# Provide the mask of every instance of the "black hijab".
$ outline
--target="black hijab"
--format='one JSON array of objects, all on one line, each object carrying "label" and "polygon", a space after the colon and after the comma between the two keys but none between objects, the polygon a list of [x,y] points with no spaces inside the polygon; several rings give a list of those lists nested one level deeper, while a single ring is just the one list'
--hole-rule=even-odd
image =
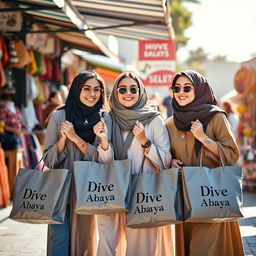
[{"label": "black hijab", "polygon": [[73,81],[66,101],[65,106],[66,119],[72,123],[74,127],[75,131],[78,135],[80,137],[85,141],[93,145],[95,139],[95,135],[93,131],[93,126],[100,121],[100,110],[103,105],[103,96],[104,90],[99,100],[93,107],[89,107],[83,104],[80,100],[80,95],[81,89],[87,80],[93,78],[97,79],[102,87],[103,87],[102,81],[98,79],[98,74],[92,71],[83,71],[76,76]]},{"label": "black hijab", "polygon": [[[174,96],[172,102],[174,123],[177,129],[181,131],[190,131],[191,127],[191,122],[198,120],[202,123],[204,132],[205,132],[208,124],[214,116],[216,114],[220,112],[226,113],[220,108],[216,105],[217,101],[211,88],[207,81],[202,75],[195,71],[191,70],[187,70],[176,74],[173,79],[172,83],[172,87],[174,87],[177,80],[180,76],[184,75],[191,80],[194,87],[195,99],[190,103],[184,106],[180,106],[177,102]],[[202,144],[196,139],[195,144],[196,155],[198,153]]]}]

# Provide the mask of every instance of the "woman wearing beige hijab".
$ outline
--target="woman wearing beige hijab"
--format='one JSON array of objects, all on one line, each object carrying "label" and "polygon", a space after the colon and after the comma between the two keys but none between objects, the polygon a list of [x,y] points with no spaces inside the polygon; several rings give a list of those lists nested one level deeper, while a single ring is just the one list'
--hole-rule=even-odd
[{"label": "woman wearing beige hijab", "polygon": [[[115,81],[110,99],[110,105],[111,109],[110,113],[112,120],[112,133],[111,140],[113,147],[115,159],[130,159],[132,163],[132,173],[138,172],[144,158],[143,172],[157,172],[160,167],[166,168],[170,165],[171,157],[169,150],[170,146],[168,134],[162,117],[155,107],[147,104],[148,100],[145,88],[140,79],[134,73],[128,72],[120,75]],[[113,256],[111,255],[128,256],[144,255],[151,256],[169,256],[173,255],[173,247],[171,225],[157,228],[143,229],[133,229],[125,227],[125,214],[98,215],[98,227],[99,235],[98,256]],[[163,161],[163,167],[158,155],[157,148]]]}]

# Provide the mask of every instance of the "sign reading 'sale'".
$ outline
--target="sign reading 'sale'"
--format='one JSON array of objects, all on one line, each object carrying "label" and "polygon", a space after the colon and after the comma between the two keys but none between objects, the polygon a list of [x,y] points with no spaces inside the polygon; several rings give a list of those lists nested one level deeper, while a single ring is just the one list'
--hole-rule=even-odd
[{"label": "sign reading 'sale'", "polygon": [[45,203],[47,199],[47,195],[43,193],[39,193],[35,190],[29,189],[31,188],[26,188],[22,197],[23,202],[22,200],[20,207],[18,207],[22,209],[35,210],[33,211],[44,210],[45,208]]},{"label": "sign reading 'sale'", "polygon": [[151,213],[156,214],[164,211],[164,208],[162,204],[161,205],[162,199],[162,195],[160,194],[154,195],[150,195],[147,191],[146,193],[142,192],[137,192],[136,195],[136,205],[135,209],[134,214]]},{"label": "sign reading 'sale'", "polygon": [[113,194],[107,195],[106,192],[113,192],[115,188],[114,184],[101,184],[100,182],[98,183],[91,181],[88,182],[87,193],[88,191],[87,196],[86,202],[101,202],[106,203],[110,201],[114,201],[115,199],[115,195]]},{"label": "sign reading 'sale'", "polygon": [[230,206],[230,203],[228,199],[226,200],[224,200],[222,199],[228,197],[228,191],[226,188],[220,189],[218,187],[218,189],[211,186],[200,186],[200,195],[202,199],[201,206],[202,207],[217,207],[222,208],[226,206]]}]

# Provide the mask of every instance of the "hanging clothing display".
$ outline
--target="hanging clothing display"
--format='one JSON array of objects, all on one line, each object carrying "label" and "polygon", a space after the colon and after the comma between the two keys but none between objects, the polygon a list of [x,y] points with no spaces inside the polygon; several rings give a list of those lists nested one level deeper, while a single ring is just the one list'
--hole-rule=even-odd
[{"label": "hanging clothing display", "polygon": [[26,106],[22,106],[22,113],[24,121],[25,125],[26,123],[26,128],[28,131],[32,131],[32,130],[35,126],[35,125],[39,124],[39,123],[36,116],[35,109],[33,104],[33,100],[37,97],[38,93],[37,87],[35,81],[33,77],[27,74],[26,77],[26,94],[27,104]]},{"label": "hanging clothing display", "polygon": [[0,145],[0,148],[0,186],[0,207],[6,207],[9,205],[10,201],[10,191],[8,179],[8,172],[7,167],[5,163],[5,155],[3,150]]}]

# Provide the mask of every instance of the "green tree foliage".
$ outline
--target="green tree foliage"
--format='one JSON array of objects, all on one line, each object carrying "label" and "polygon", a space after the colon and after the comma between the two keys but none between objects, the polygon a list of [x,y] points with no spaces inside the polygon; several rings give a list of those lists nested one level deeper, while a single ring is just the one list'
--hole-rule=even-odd
[{"label": "green tree foliage", "polygon": [[189,38],[184,35],[184,31],[189,27],[192,25],[191,16],[192,18],[192,13],[184,6],[183,5],[184,2],[199,3],[201,2],[198,0],[169,0],[170,6],[170,13],[172,20],[172,24],[175,32],[176,40],[176,46],[178,50],[180,46],[185,46],[189,39]]},{"label": "green tree foliage", "polygon": [[208,54],[204,52],[204,50],[200,47],[194,50],[190,50],[189,52],[189,56],[186,62],[187,62],[188,65],[191,65],[196,62],[205,62],[207,60],[207,56]]},{"label": "green tree foliage", "polygon": [[213,57],[213,61],[226,62],[227,60],[227,56],[223,55],[217,55]]},{"label": "green tree foliage", "polygon": [[186,61],[185,65],[189,68],[193,69],[203,74],[205,73],[205,64],[208,58],[208,54],[204,52],[204,50],[200,47],[194,50],[190,50],[189,52],[189,56]]}]

